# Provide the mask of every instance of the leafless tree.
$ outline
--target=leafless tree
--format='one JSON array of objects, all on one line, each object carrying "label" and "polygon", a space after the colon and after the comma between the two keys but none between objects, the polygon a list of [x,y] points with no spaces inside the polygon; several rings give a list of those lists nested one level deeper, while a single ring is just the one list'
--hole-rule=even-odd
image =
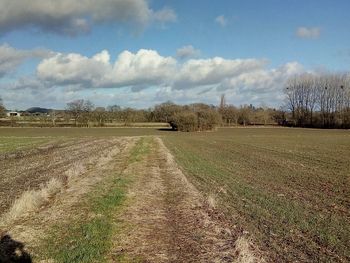
[{"label": "leafless tree", "polygon": [[314,120],[315,112],[316,110],[319,117],[319,123],[315,125],[329,128],[336,127],[344,127],[348,125],[347,117],[348,115],[347,111],[349,102],[349,76],[345,74],[325,74],[321,75],[303,74],[304,75],[295,76],[287,81],[286,94],[288,103],[288,107],[291,112],[293,121],[296,126],[315,126]]},{"label": "leafless tree", "polygon": [[89,115],[94,108],[94,106],[92,102],[88,100],[79,99],[81,100],[77,100],[67,103],[67,107],[66,109],[74,120],[75,122],[75,126],[79,125],[77,124],[79,123],[83,124],[87,124],[89,120],[90,116]]}]

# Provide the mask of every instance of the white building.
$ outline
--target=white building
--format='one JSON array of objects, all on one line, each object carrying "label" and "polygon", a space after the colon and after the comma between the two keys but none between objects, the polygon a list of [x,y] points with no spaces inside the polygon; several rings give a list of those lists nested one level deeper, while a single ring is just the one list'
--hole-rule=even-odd
[{"label": "white building", "polygon": [[18,112],[12,111],[11,112],[7,112],[7,116],[10,117],[19,117],[22,115]]}]

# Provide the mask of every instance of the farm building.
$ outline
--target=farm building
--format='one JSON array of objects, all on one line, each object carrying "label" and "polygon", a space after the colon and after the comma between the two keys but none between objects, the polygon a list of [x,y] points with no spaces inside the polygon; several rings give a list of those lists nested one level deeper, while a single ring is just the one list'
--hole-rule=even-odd
[{"label": "farm building", "polygon": [[7,112],[7,116],[10,117],[20,117],[21,115],[21,113],[14,111],[10,111],[12,112]]}]

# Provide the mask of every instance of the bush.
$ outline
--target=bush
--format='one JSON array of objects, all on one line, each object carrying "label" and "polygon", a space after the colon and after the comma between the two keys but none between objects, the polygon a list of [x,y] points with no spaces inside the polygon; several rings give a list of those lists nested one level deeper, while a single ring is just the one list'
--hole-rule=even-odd
[{"label": "bush", "polygon": [[212,130],[216,128],[221,122],[221,115],[214,109],[209,108],[207,109],[191,109],[185,106],[181,111],[174,114],[171,118],[170,124],[173,130],[185,131],[187,132]]},{"label": "bush", "polygon": [[219,124],[221,124],[222,119],[221,116],[216,110],[212,109],[207,109],[205,110],[201,110],[197,112],[198,120],[198,130],[204,131],[207,130],[212,130],[216,128]]},{"label": "bush", "polygon": [[197,131],[198,129],[198,119],[195,113],[194,112],[182,111],[183,112],[175,113],[174,115],[171,122],[173,126],[173,130],[175,126],[179,131],[187,131],[185,132]]}]

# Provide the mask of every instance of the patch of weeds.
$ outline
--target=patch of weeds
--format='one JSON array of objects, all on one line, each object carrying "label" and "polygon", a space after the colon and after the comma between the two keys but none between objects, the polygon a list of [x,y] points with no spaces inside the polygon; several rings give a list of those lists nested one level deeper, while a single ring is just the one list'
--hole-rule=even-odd
[{"label": "patch of weeds", "polygon": [[[106,256],[112,247],[112,237],[119,232],[122,226],[115,222],[115,214],[120,211],[125,203],[127,187],[131,183],[130,179],[123,178],[120,173],[116,175],[107,176],[105,180],[91,192],[87,198],[83,199],[73,208],[74,212],[66,219],[72,219],[54,227],[47,237],[43,241],[39,251],[37,251],[37,259],[41,258],[52,259],[56,262],[107,262]],[[142,160],[144,156],[148,154],[151,148],[152,138],[141,138],[133,148],[130,153],[128,163],[133,163]],[[137,258],[132,260],[125,255],[120,255],[118,262],[143,262]]]},{"label": "patch of weeds", "polygon": [[121,206],[125,198],[126,187],[128,183],[127,179],[115,178],[112,181],[99,187],[88,199],[81,208],[82,212],[86,210],[88,214],[84,213],[78,218],[67,224],[56,226],[45,242],[45,249],[41,250],[45,252],[45,257],[53,259],[57,262],[105,262],[105,255],[112,246],[111,238],[117,227],[113,223],[113,216]]},{"label": "patch of weeds", "polygon": [[137,162],[142,160],[143,156],[147,155],[150,151],[151,147],[151,144],[153,140],[151,137],[142,137],[137,143],[135,147],[132,149],[129,160],[129,163],[132,163]]}]

